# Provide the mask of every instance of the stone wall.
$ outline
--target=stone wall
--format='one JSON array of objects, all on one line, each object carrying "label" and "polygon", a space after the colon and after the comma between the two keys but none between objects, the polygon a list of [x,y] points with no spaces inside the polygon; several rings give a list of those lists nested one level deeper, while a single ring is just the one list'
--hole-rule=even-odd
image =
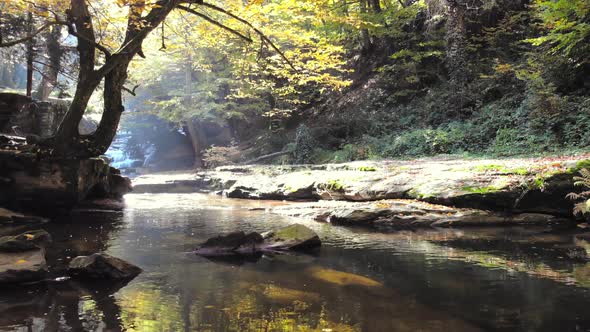
[{"label": "stone wall", "polygon": [[[47,102],[36,101],[22,95],[11,93],[0,93],[0,133],[23,136],[30,134],[46,137],[52,136],[56,131],[61,121],[65,115],[70,105],[70,100],[53,99]],[[83,119],[79,127],[80,133],[85,135],[93,132],[96,128],[96,124],[87,119]]]}]

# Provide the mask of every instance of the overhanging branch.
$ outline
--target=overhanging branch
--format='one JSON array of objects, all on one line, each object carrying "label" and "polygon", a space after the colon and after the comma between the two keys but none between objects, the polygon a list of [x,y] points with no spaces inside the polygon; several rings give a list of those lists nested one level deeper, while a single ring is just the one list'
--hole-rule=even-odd
[{"label": "overhanging branch", "polygon": [[0,43],[0,48],[10,47],[13,46],[30,41],[31,40],[44,31],[53,25],[60,24],[62,24],[58,22],[47,22],[35,31],[28,35],[22,38],[16,40],[5,42]]},{"label": "overhanging branch", "polygon": [[211,23],[247,41],[251,43],[252,39],[244,35],[238,31],[227,26],[209,17],[190,8],[182,5],[178,5],[177,8],[184,11],[202,18]]},{"label": "overhanging branch", "polygon": [[199,1],[198,4],[214,10],[224,14],[231,17],[248,26],[276,51],[282,58],[293,70],[298,71],[291,62],[279,48],[263,33],[246,20],[226,10],[215,5]]}]

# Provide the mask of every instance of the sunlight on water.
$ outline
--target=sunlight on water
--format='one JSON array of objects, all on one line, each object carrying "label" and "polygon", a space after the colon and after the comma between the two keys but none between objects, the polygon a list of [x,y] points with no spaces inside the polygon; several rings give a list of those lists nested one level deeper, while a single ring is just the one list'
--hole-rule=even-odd
[{"label": "sunlight on water", "polygon": [[[389,331],[511,331],[518,330],[553,331],[584,330],[590,328],[586,313],[589,303],[590,265],[560,259],[561,249],[572,237],[556,234],[546,234],[530,228],[496,229],[476,229],[378,233],[270,214],[264,210],[272,206],[296,203],[236,200],[198,194],[132,194],[125,197],[127,208],[122,214],[95,214],[83,215],[48,226],[58,245],[47,253],[51,264],[58,266],[68,257],[104,250],[142,267],[145,271],[129,284],[80,282],[71,280],[10,290],[0,293],[0,331],[90,330],[95,331]],[[213,261],[193,255],[191,251],[208,238],[222,233],[239,230],[260,232],[279,228],[295,222],[302,223],[316,231],[323,241],[321,251],[311,254],[268,255],[247,260]]]}]

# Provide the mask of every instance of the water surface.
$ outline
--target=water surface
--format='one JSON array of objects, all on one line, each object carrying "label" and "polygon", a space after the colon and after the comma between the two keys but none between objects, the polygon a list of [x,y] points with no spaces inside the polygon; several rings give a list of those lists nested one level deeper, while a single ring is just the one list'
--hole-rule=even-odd
[{"label": "water surface", "polygon": [[[520,228],[425,231],[382,234],[360,229],[350,229],[270,214],[261,209],[281,202],[234,200],[199,194],[134,194],[126,196],[127,210],[117,213],[83,211],[45,227],[54,236],[55,244],[47,251],[48,261],[57,272],[75,255],[104,251],[143,267],[144,272],[128,284],[64,281],[0,289],[0,331],[422,331],[590,331],[590,264],[569,260],[564,254],[574,243],[571,233],[548,233],[543,229]],[[236,230],[263,231],[281,227],[298,221],[314,229],[323,240],[323,247],[313,254],[264,256],[249,260],[213,261],[189,254],[199,243],[212,236]]]}]

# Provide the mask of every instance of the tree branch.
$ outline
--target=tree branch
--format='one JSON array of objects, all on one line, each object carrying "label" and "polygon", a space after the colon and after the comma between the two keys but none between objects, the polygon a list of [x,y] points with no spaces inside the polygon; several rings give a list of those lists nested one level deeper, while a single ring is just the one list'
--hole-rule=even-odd
[{"label": "tree branch", "polygon": [[30,41],[31,40],[51,26],[57,24],[62,24],[59,22],[47,22],[42,26],[35,31],[28,35],[22,38],[12,41],[4,42],[0,43],[0,48],[10,47],[13,46]]},{"label": "tree branch", "polygon": [[131,89],[128,88],[124,86],[123,85],[122,89],[127,92],[133,96],[136,96],[136,89],[141,86],[140,85],[136,85]]},{"label": "tree branch", "polygon": [[104,46],[82,35],[75,31],[74,27],[71,25],[67,25],[68,27],[68,33],[90,44],[95,48],[99,50],[104,53],[104,54],[107,59],[111,57],[112,55],[110,51]]},{"label": "tree branch", "polygon": [[199,4],[206,7],[222,13],[235,19],[251,28],[255,32],[276,51],[282,58],[293,70],[298,71],[291,62],[269,38],[263,33],[246,20],[226,10],[215,5],[203,2],[196,2]]},{"label": "tree branch", "polygon": [[233,29],[227,26],[226,26],[219,22],[209,17],[190,8],[182,5],[180,5],[176,8],[184,11],[202,18],[211,23],[243,39],[248,42],[253,42],[252,39]]}]

